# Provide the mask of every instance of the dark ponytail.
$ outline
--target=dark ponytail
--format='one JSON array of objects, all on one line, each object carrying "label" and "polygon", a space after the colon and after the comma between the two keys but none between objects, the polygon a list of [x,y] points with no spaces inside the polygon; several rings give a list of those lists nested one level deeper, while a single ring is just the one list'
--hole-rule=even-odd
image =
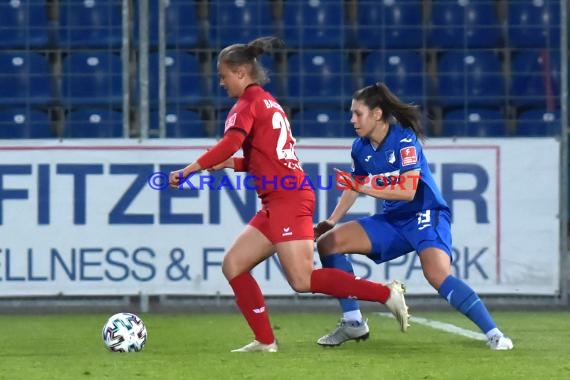
[{"label": "dark ponytail", "polygon": [[270,51],[276,48],[282,48],[285,46],[284,42],[280,39],[276,37],[260,37],[246,44],[246,49],[254,58],[262,54]]},{"label": "dark ponytail", "polygon": [[390,90],[384,83],[378,82],[376,84],[368,86],[356,91],[353,96],[354,100],[363,102],[368,108],[373,109],[377,107],[382,110],[382,121],[389,122],[392,117],[398,121],[403,126],[412,129],[418,138],[423,141],[426,137],[421,124],[421,114],[418,106],[406,103],[401,100],[394,94]]},{"label": "dark ponytail", "polygon": [[285,46],[283,41],[276,37],[260,37],[246,44],[233,44],[222,49],[218,56],[218,64],[223,63],[233,69],[239,66],[246,65],[250,65],[250,75],[258,84],[263,85],[269,82],[267,71],[256,58],[260,55],[276,48],[281,48]]}]

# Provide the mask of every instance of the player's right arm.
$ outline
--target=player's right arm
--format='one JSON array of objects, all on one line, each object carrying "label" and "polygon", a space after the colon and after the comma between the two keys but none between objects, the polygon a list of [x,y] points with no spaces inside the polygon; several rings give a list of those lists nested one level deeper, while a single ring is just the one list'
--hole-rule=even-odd
[{"label": "player's right arm", "polygon": [[[343,192],[336,206],[331,215],[327,220],[328,222],[333,224],[333,226],[343,218],[355,202],[359,194],[358,192],[353,190],[356,187],[350,187]],[[360,164],[358,157],[358,139],[353,142],[351,153],[352,164],[351,175],[353,177],[350,181],[354,181],[354,178],[362,177],[366,177],[368,174],[364,168]]]},{"label": "player's right arm", "polygon": [[[345,188],[337,204],[328,219],[320,222],[314,226],[314,239],[315,241],[322,235],[333,228],[346,214],[355,202],[359,194],[359,192],[352,190],[356,188],[351,186]],[[352,163],[351,176],[353,177],[369,175],[359,163],[358,158],[358,145],[359,139],[356,139],[353,143],[351,153]],[[350,183],[355,180],[351,179]]]},{"label": "player's right arm", "polygon": [[316,240],[322,235],[326,232],[333,228],[346,214],[350,209],[355,202],[359,194],[355,190],[348,189],[343,192],[335,208],[331,214],[328,219],[320,222],[314,227],[314,239]]},{"label": "player's right arm", "polygon": [[235,172],[246,172],[248,171],[248,167],[247,162],[244,157],[233,157],[233,159],[232,166]]},{"label": "player's right arm", "polygon": [[355,202],[359,194],[358,192],[351,190],[345,190],[342,194],[335,208],[327,220],[329,222],[333,223],[333,225],[339,222],[348,212]]}]

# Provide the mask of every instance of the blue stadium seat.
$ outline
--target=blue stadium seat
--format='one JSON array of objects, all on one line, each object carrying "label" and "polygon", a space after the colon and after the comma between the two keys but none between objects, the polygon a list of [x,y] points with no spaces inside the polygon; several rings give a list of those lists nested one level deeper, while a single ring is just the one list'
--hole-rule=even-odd
[{"label": "blue stadium seat", "polygon": [[510,100],[514,106],[522,108],[544,108],[552,110],[560,105],[560,85],[561,81],[560,70],[560,55],[556,50],[549,53],[545,51],[522,51],[524,52],[515,53],[511,61],[511,83]]},{"label": "blue stadium seat", "polygon": [[51,102],[51,77],[49,64],[47,59],[42,55],[37,53],[25,51],[11,53],[7,52],[0,52],[0,105],[8,105],[45,104]]},{"label": "blue stadium seat", "polygon": [[10,109],[0,110],[0,139],[11,139],[15,138],[19,139],[24,138],[48,138],[55,137],[51,131],[51,120],[46,112],[23,108],[16,108],[14,109]]},{"label": "blue stadium seat", "polygon": [[471,108],[473,109],[461,109],[455,110],[445,113],[442,122],[442,136],[471,137],[498,137],[507,135],[507,129],[505,117],[501,112],[497,110]]},{"label": "blue stadium seat", "polygon": [[235,102],[235,99],[230,99],[226,91],[220,85],[220,81],[218,73],[217,60],[217,56],[212,57],[211,74],[211,84],[210,91],[214,105],[217,109],[224,108],[228,107]]},{"label": "blue stadium seat", "polygon": [[400,1],[381,1],[367,0],[369,1],[358,1],[357,20],[357,40],[353,43],[364,48],[376,48],[399,49],[421,48],[423,46],[422,7],[421,1],[412,0]]},{"label": "blue stadium seat", "polygon": [[521,113],[517,119],[516,134],[520,136],[559,136],[561,131],[560,111],[557,110],[550,112],[545,109],[531,109]]},{"label": "blue stadium seat", "polygon": [[[204,38],[202,29],[198,17],[196,0],[170,0],[166,2],[165,13],[165,33],[166,43],[168,47],[192,48],[197,46]],[[159,41],[158,25],[159,21],[158,16],[159,12],[158,7],[159,1],[153,0],[149,2],[149,22],[148,26],[149,36],[149,42],[152,48],[157,46]],[[139,36],[139,20],[138,15],[134,20],[136,36]]]},{"label": "blue stadium seat", "polygon": [[261,36],[276,35],[274,18],[271,9],[271,4],[269,0],[260,0],[256,1],[248,0],[219,0],[209,2],[208,15],[210,32],[209,37],[209,45],[217,48],[237,43],[246,43]]},{"label": "blue stadium seat", "polygon": [[498,56],[488,51],[459,52],[451,51],[441,55],[438,62],[437,87],[439,103],[444,108],[456,107],[468,105],[470,106],[499,107],[503,106],[505,93],[505,83],[502,70],[502,64]]},{"label": "blue stadium seat", "polygon": [[0,4],[0,48],[5,49],[13,48],[16,49],[24,49],[44,47],[49,43],[49,24],[47,14],[46,0],[20,0],[18,1],[2,1]]},{"label": "blue stadium seat", "polygon": [[378,51],[374,51],[366,56],[363,61],[362,71],[364,80],[363,86],[372,84],[380,81],[385,83],[389,87],[392,92],[406,102],[413,102],[420,105],[424,103],[428,90],[426,86],[425,69],[424,61],[420,54],[413,51],[393,50],[382,53]]},{"label": "blue stadium seat", "polygon": [[288,60],[288,90],[287,94],[291,102],[300,101],[313,104],[337,104],[340,102],[349,103],[354,89],[354,84],[347,57],[340,52],[324,52],[306,50],[291,55]]},{"label": "blue stadium seat", "polygon": [[258,58],[261,64],[266,70],[270,82],[262,86],[268,91],[275,97],[278,98],[283,95],[286,86],[285,82],[287,77],[284,73],[279,70],[278,64],[274,55],[268,54],[264,54],[259,57]]},{"label": "blue stadium seat", "polygon": [[355,137],[354,130],[350,123],[350,113],[337,108],[316,108],[314,109],[304,109],[294,113],[291,126],[292,132],[295,137]]},{"label": "blue stadium seat", "polygon": [[559,48],[560,38],[560,6],[558,1],[508,1],[507,29],[508,45],[514,48],[541,48],[548,47]]},{"label": "blue stadium seat", "polygon": [[495,2],[491,0],[479,1],[451,1],[434,1],[432,11],[432,20],[430,30],[430,45],[435,47],[446,48],[494,48],[499,46],[501,42],[501,31],[496,8]]},{"label": "blue stadium seat", "polygon": [[122,0],[68,0],[66,1],[60,1],[60,15],[59,44],[66,48],[95,48],[120,47],[122,40]]},{"label": "blue stadium seat", "polygon": [[[166,133],[166,137],[171,138],[196,138],[207,137],[201,118],[199,113],[192,111],[173,108],[166,110],[165,119]],[[150,113],[150,123],[151,129],[158,129],[159,123],[159,114],[157,110]]]},{"label": "blue stadium seat", "polygon": [[62,74],[63,78],[62,83],[62,93],[65,102],[72,105],[98,105],[121,104],[122,100],[122,63],[120,57],[109,52],[77,52],[66,57],[63,62]]},{"label": "blue stadium seat", "polygon": [[[195,55],[173,50],[166,52],[165,61],[165,69],[166,79],[165,83],[166,99],[166,103],[197,103],[204,93],[204,90],[200,65],[198,59]],[[158,53],[151,53],[149,59],[149,97],[152,102],[157,102],[159,97],[159,57]]]},{"label": "blue stadium seat", "polygon": [[65,129],[64,136],[67,138],[116,138],[123,137],[123,126],[122,113],[106,108],[101,109],[93,108],[87,109],[80,109],[69,112],[66,117],[65,122]]},{"label": "blue stadium seat", "polygon": [[225,121],[231,108],[230,109],[231,105],[226,107],[220,107],[216,109],[216,121],[215,119],[216,127],[216,136],[221,136],[224,134],[225,130]]},{"label": "blue stadium seat", "polygon": [[343,46],[344,42],[344,25],[345,21],[344,8],[344,2],[341,0],[301,0],[299,1],[285,1],[283,7],[283,37],[287,45],[294,47],[331,48],[338,48]]}]

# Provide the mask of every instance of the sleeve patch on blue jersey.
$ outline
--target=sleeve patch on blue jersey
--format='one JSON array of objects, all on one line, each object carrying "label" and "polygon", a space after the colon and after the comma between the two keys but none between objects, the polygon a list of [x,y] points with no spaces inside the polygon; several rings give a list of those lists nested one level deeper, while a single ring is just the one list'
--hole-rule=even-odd
[{"label": "sleeve patch on blue jersey", "polygon": [[407,147],[400,149],[400,153],[402,166],[404,166],[413,165],[417,163],[417,159],[416,148],[413,146],[409,146],[411,147]]}]

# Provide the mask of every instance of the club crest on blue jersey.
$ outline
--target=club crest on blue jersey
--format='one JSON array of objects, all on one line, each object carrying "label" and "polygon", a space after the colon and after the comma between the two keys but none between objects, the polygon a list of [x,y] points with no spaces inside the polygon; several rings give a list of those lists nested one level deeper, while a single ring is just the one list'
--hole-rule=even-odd
[{"label": "club crest on blue jersey", "polygon": [[[377,187],[388,187],[396,189],[407,186],[415,186],[416,195],[412,201],[394,200],[383,200],[383,213],[412,213],[429,209],[449,209],[437,186],[429,168],[423,152],[421,142],[417,140],[409,128],[396,124],[390,126],[389,132],[380,146],[376,147],[371,144],[370,140],[360,137],[353,142],[351,157],[353,161],[352,176],[372,176],[370,183]],[[410,171],[418,171],[410,174],[416,179],[407,176]]]}]

